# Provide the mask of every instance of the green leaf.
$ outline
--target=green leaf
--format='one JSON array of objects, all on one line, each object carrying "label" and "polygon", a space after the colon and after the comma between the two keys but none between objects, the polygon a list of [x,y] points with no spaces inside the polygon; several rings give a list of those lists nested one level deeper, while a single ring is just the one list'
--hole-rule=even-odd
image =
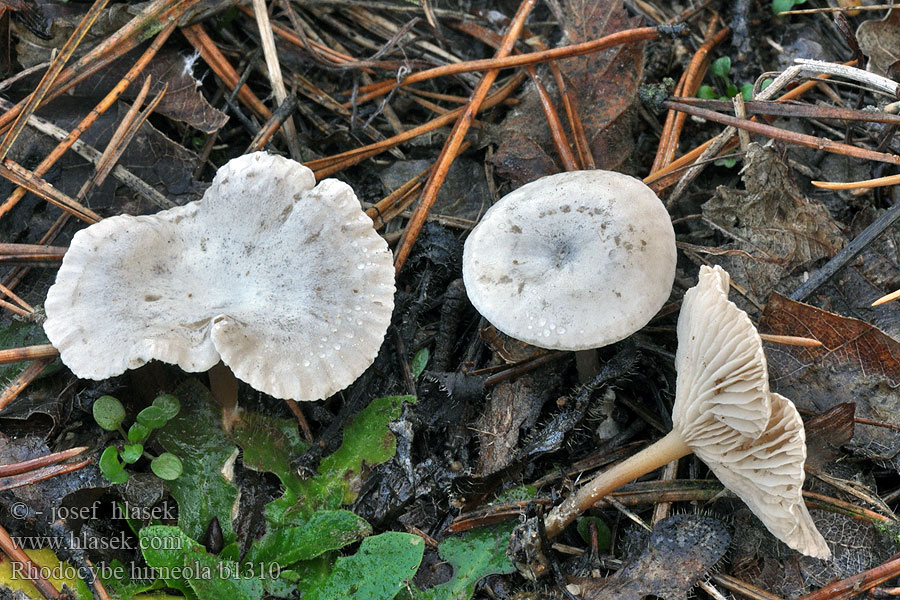
[{"label": "green leaf", "polygon": [[145,560],[149,566],[159,569],[168,586],[183,590],[187,588],[193,591],[200,600],[260,600],[263,595],[263,587],[258,573],[232,561],[223,560],[208,553],[179,528],[167,526],[148,526],[139,531],[140,546]]},{"label": "green leaf", "polygon": [[163,394],[154,399],[152,405],[162,410],[165,416],[166,420],[169,420],[177,415],[181,407],[179,399],[171,394]]},{"label": "green leaf", "polygon": [[733,158],[718,158],[714,163],[714,165],[719,166],[723,166],[726,168],[733,168],[737,163],[737,159]]},{"label": "green leaf", "polygon": [[121,457],[124,462],[128,464],[132,464],[138,460],[143,454],[143,445],[138,443],[139,444],[124,444],[121,450]]},{"label": "green leaf", "polygon": [[129,474],[123,468],[118,458],[118,452],[115,446],[108,446],[103,452],[98,463],[100,471],[107,480],[114,484],[121,484],[128,480]]},{"label": "green leaf", "polygon": [[705,99],[716,99],[717,95],[712,87],[708,85],[702,85],[698,90],[697,97]]},{"label": "green leaf", "polygon": [[144,443],[149,437],[152,430],[137,422],[132,424],[128,431],[127,437],[130,442],[135,443]]},{"label": "green leaf", "polygon": [[181,460],[173,454],[166,452],[153,459],[150,466],[153,473],[159,478],[167,481],[171,481],[180,477],[183,471],[183,466]]},{"label": "green leaf", "polygon": [[265,535],[254,542],[245,560],[253,564],[266,563],[276,563],[284,567],[291,565],[301,560],[309,560],[331,550],[336,550],[371,534],[371,528],[365,520],[351,512],[343,510],[317,512],[307,519],[302,519],[294,526],[270,525]]},{"label": "green leaf", "polygon": [[418,378],[425,369],[430,357],[429,350],[426,348],[422,348],[417,352],[412,361],[411,366],[412,375],[414,379]]},{"label": "green leaf", "polygon": [[162,408],[155,406],[148,406],[139,412],[136,418],[137,422],[150,429],[157,429],[163,426],[169,420]]},{"label": "green leaf", "polygon": [[[146,580],[140,579],[132,579],[131,575],[134,571],[117,559],[113,559],[106,565],[102,565],[97,571],[105,586],[112,591],[113,597],[128,600],[135,595],[165,587],[165,582],[159,579]],[[161,598],[173,598],[170,596],[163,596]]]},{"label": "green leaf", "polygon": [[729,56],[724,56],[717,59],[712,63],[711,68],[713,74],[723,79],[727,79],[731,69],[731,60]]},{"label": "green leaf", "polygon": [[100,427],[108,431],[114,431],[118,429],[126,417],[125,410],[121,402],[117,399],[108,395],[104,395],[97,399],[92,406],[92,411],[94,419]]},{"label": "green leaf", "polygon": [[772,10],[774,14],[779,14],[783,12],[791,10],[795,4],[795,0],[772,0]]},{"label": "green leaf", "polygon": [[753,98],[753,84],[747,83],[742,85],[740,89],[741,96],[744,101],[751,101]]},{"label": "green leaf", "polygon": [[370,600],[392,600],[405,586],[405,582],[414,576],[422,559],[424,550],[424,541],[418,536],[397,532],[387,532],[380,535],[367,538],[362,543],[358,552],[352,556],[338,558],[332,571],[326,580],[311,585],[306,581],[301,582],[300,588],[304,590],[303,600],[343,600],[351,598]]},{"label": "green leaf", "polygon": [[726,87],[726,94],[728,99],[732,98],[737,95],[738,95],[739,91],[737,87],[734,84],[730,83]]},{"label": "green leaf", "polygon": [[356,499],[364,470],[387,461],[394,456],[396,449],[396,439],[388,427],[389,423],[399,417],[403,404],[416,401],[415,396],[394,396],[375,399],[345,427],[342,444],[334,453],[321,460],[317,476],[302,482],[299,510],[306,514],[319,509],[337,509],[343,504],[350,504]]},{"label": "green leaf", "polygon": [[291,463],[292,458],[301,454],[307,449],[307,444],[302,441],[298,432],[296,420],[278,418],[248,411],[242,411],[232,427],[231,435],[235,443],[243,449],[243,465],[257,471],[271,472],[277,476],[286,489],[299,493],[302,480],[297,474]]},{"label": "green leaf", "polygon": [[235,540],[231,520],[231,511],[237,496],[237,487],[222,474],[222,468],[236,450],[221,429],[221,411],[212,399],[209,390],[195,379],[189,379],[176,389],[175,393],[181,401],[182,411],[156,432],[156,438],[166,450],[181,458],[183,473],[179,478],[167,484],[179,506],[179,525],[191,538],[200,539],[213,516],[218,516],[226,544]]},{"label": "green leaf", "polygon": [[591,536],[590,525],[593,523],[597,529],[598,549],[604,551],[609,549],[611,542],[611,531],[605,522],[598,517],[588,516],[578,520],[576,524],[576,528],[579,535],[585,543],[591,544]]},{"label": "green leaf", "polygon": [[506,553],[511,533],[516,523],[510,522],[491,527],[477,529],[458,537],[446,538],[439,546],[440,557],[454,567],[454,573],[450,580],[426,590],[414,590],[411,596],[405,592],[397,598],[416,600],[466,600],[472,597],[477,582],[486,575],[511,573],[515,570]]}]

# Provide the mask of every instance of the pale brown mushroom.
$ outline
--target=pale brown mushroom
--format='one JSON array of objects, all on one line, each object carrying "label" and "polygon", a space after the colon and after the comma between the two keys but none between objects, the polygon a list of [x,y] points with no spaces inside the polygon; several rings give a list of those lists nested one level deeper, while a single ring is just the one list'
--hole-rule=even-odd
[{"label": "pale brown mushroom", "polygon": [[313,400],[327,397],[352,383],[374,360],[389,324],[393,305],[394,275],[391,253],[347,184],[329,178],[316,184],[311,170],[289,159],[260,152],[238,157],[220,168],[202,200],[148,216],[116,216],[102,221],[76,233],[46,300],[45,332],[65,363],[79,378],[106,379],[154,359],[176,364],[188,371],[206,371],[221,360],[241,379],[257,389],[278,398]]},{"label": "pale brown mushroom", "polygon": [[[803,423],[792,402],[769,391],[767,370],[761,340],[748,316],[727,299],[729,276],[721,267],[703,267],[698,285],[686,292],[678,322],[677,387],[673,415],[673,431],[647,448],[595,477],[549,513],[545,521],[546,535],[551,538],[603,496],[642,475],[693,452],[704,461],[725,486],[741,498],[775,536],[794,549],[813,557],[828,558],[831,552],[812,521],[802,497],[806,451]],[[513,549],[525,548],[533,554],[518,563],[524,574],[540,574],[545,567],[538,553],[534,553],[537,536],[534,524],[527,523],[514,534]]]}]

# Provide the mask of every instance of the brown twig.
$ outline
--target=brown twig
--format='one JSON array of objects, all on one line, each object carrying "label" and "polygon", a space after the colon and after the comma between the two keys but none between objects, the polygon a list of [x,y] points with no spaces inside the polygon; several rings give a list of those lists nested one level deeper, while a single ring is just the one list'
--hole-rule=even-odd
[{"label": "brown twig", "polygon": [[[420,202],[408,224],[395,253],[395,268],[398,272],[405,263],[431,208],[436,200],[437,194],[474,118],[485,99],[500,70],[487,71],[472,94],[471,100],[457,120],[447,140],[423,189]],[[503,43],[497,51],[496,58],[501,60],[510,53],[524,25],[524,21],[535,4],[535,0],[523,0],[504,38]]]},{"label": "brown twig", "polygon": [[[212,70],[223,82],[228,89],[235,89],[240,79],[237,73],[228,60],[221,52],[200,24],[196,24],[181,29],[182,34],[200,54],[203,59]],[[271,112],[265,105],[250,89],[248,85],[244,84],[239,89],[237,95],[241,102],[257,115],[260,119],[266,120],[271,116]]]},{"label": "brown twig", "polygon": [[0,243],[0,265],[21,264],[33,264],[49,266],[57,266],[61,261],[63,256],[68,249],[64,247],[59,247],[28,244],[16,244]]},{"label": "brown twig", "polygon": [[260,129],[249,145],[245,153],[256,152],[264,149],[271,139],[297,108],[298,104],[297,97],[293,95],[286,98],[276,109]]},{"label": "brown twig", "polygon": [[900,575],[900,555],[894,555],[891,559],[879,566],[839,581],[827,585],[812,593],[802,596],[796,600],[848,600],[882,583]]},{"label": "brown twig", "polygon": [[[266,6],[265,0],[252,0],[253,10],[258,27],[269,79],[275,99],[281,107],[285,107],[285,102],[288,96],[284,83],[275,45],[274,38]],[[281,118],[283,130],[291,156],[296,161],[302,161],[301,149],[295,125],[291,115],[293,111]]]},{"label": "brown twig", "polygon": [[900,156],[861,148],[823,138],[790,131],[769,125],[746,119],[741,119],[694,106],[670,100],[666,100],[662,103],[665,107],[677,110],[715,122],[787,142],[833,153],[868,160],[900,165]]},{"label": "brown twig", "polygon": [[290,399],[285,399],[285,404],[297,420],[304,438],[307,443],[312,444],[314,440],[309,424],[302,410],[299,406],[299,403]]},{"label": "brown twig", "polygon": [[[892,124],[900,124],[900,116],[880,111],[873,111],[849,109],[835,107],[782,102],[778,101],[745,101],[744,105],[748,114],[784,117],[794,117],[883,123]],[[715,100],[690,97],[672,97],[671,100],[681,103],[721,112],[731,111],[733,107],[731,101],[725,100]]]},{"label": "brown twig", "polygon": [[46,344],[44,345],[36,345],[10,349],[0,350],[0,364],[47,358],[55,358],[60,354],[52,345]]},{"label": "brown twig", "polygon": [[817,347],[822,346],[822,342],[818,340],[810,338],[798,336],[779,335],[771,334],[759,333],[760,338],[764,341],[784,345],[789,345],[803,347]]},{"label": "brown twig", "polygon": [[[136,16],[120,29],[108,37],[62,72],[41,103],[43,105],[107,66],[122,55],[148,39],[172,22],[176,21],[192,6],[200,0],[155,0],[149,3],[142,13]],[[0,131],[5,131],[18,116],[25,104],[24,99],[0,116]]]},{"label": "brown twig", "polygon": [[[526,71],[537,91],[543,112],[550,131],[554,146],[562,162],[563,169],[567,171],[579,170],[580,166],[573,153],[566,134],[553,101],[546,89],[534,66],[528,64]],[[464,32],[495,48],[499,47],[503,39],[498,35],[469,21],[454,24],[454,28]],[[562,76],[555,62],[550,64],[555,70],[554,77],[563,99],[568,113],[572,110],[572,115],[577,118],[572,108]],[[530,37],[530,33],[523,29],[523,35]]]},{"label": "brown twig", "polygon": [[11,380],[0,393],[0,412],[12,401],[54,361],[56,357],[50,357],[36,360],[29,365]]},{"label": "brown twig", "polygon": [[141,107],[149,91],[151,83],[151,77],[147,76],[137,96],[119,125],[114,132],[96,167],[95,172],[83,185],[75,197],[84,200],[97,187],[101,186],[149,115],[158,105],[168,88],[168,83],[164,86],[143,112]]},{"label": "brown twig", "polygon": [[74,216],[90,224],[101,221],[101,217],[72,198],[22,166],[7,157],[0,162],[0,176],[4,177],[15,185],[23,187],[54,205],[70,213]]},{"label": "brown twig", "polygon": [[56,464],[78,455],[89,449],[83,446],[70,449],[15,463],[0,465],[0,478],[36,470],[40,468]]},{"label": "brown twig", "polygon": [[[459,107],[424,124],[410,129],[402,133],[364,147],[345,152],[325,158],[306,162],[306,166],[314,171],[317,179],[323,178],[378,154],[388,149],[451,123],[463,112],[463,107]],[[511,77],[503,86],[488,97],[480,107],[483,111],[500,103],[508,97],[525,78],[524,72]]]},{"label": "brown twig", "polygon": [[[724,40],[730,32],[729,28],[725,27],[709,37],[698,49],[691,60],[680,84],[681,91],[677,93],[683,96],[693,96],[699,88],[709,64],[709,52]],[[683,112],[670,110],[667,117],[657,154],[651,170],[656,171],[672,162],[677,151],[678,143],[686,116]],[[717,19],[713,19],[709,26],[714,26]]]},{"label": "brown twig", "polygon": [[[651,187],[655,192],[659,193],[677,182],[680,176],[680,171],[689,166],[702,156],[705,150],[714,142],[716,138],[712,138],[677,159],[673,160],[669,165],[657,171],[652,172],[643,179],[644,183]],[[776,99],[780,101],[786,101],[795,99],[800,97],[817,85],[818,81],[805,81]],[[736,140],[732,140],[722,148],[721,153],[726,153],[738,145]],[[824,74],[823,78],[830,77]]]},{"label": "brown twig", "polygon": [[462,62],[417,72],[410,74],[399,83],[392,81],[382,81],[359,89],[365,92],[357,98],[357,102],[363,102],[387,93],[396,86],[404,86],[438,77],[480,71],[485,71],[510,68],[585,55],[622,44],[655,39],[660,36],[658,30],[652,26],[621,31],[595,40],[547,50],[505,57]]}]

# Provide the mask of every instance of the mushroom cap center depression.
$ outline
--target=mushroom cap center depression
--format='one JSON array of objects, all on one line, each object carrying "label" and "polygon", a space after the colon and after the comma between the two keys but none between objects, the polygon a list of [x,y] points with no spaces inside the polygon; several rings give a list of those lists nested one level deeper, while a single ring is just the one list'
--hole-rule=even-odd
[{"label": "mushroom cap center depression", "polygon": [[604,171],[579,171],[545,177],[513,191],[491,208],[467,239],[464,257],[464,275],[469,296],[478,311],[500,330],[516,338],[541,347],[568,350],[579,350],[602,346],[623,339],[647,323],[667,299],[674,276],[675,254],[674,234],[667,212],[651,190],[630,176]]}]

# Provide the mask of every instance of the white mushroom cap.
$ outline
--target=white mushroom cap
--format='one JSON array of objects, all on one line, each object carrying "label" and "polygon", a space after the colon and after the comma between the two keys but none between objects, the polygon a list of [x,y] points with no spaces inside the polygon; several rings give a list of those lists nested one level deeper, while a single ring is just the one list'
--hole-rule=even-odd
[{"label": "white mushroom cap", "polygon": [[313,400],[328,397],[353,382],[373,362],[385,335],[393,307],[394,275],[391,253],[366,216],[350,186],[331,178],[316,185],[312,171],[294,161],[261,152],[236,158],[221,168],[201,200],[149,216],[120,216],[107,219],[76,233],[47,298],[45,332],[65,363],[80,378],[105,379],[155,359],[177,364],[187,371],[205,371],[221,360],[241,379],[257,389],[278,398]]},{"label": "white mushroom cap", "polygon": [[547,176],[518,188],[491,207],[468,237],[463,255],[463,275],[468,297],[479,312],[500,331],[537,347],[564,350],[582,350],[600,347],[619,341],[643,327],[668,299],[675,273],[676,253],[674,233],[668,213],[656,195],[639,180],[620,173],[596,170],[568,172]]},{"label": "white mushroom cap", "polygon": [[727,299],[729,276],[721,267],[703,266],[697,286],[686,292],[678,322],[677,387],[673,418],[673,428],[722,483],[740,497],[773,534],[792,548],[811,556],[828,559],[830,550],[813,523],[802,498],[806,452],[803,423],[793,404],[785,398],[769,391],[766,363],[759,335],[746,314]]}]

